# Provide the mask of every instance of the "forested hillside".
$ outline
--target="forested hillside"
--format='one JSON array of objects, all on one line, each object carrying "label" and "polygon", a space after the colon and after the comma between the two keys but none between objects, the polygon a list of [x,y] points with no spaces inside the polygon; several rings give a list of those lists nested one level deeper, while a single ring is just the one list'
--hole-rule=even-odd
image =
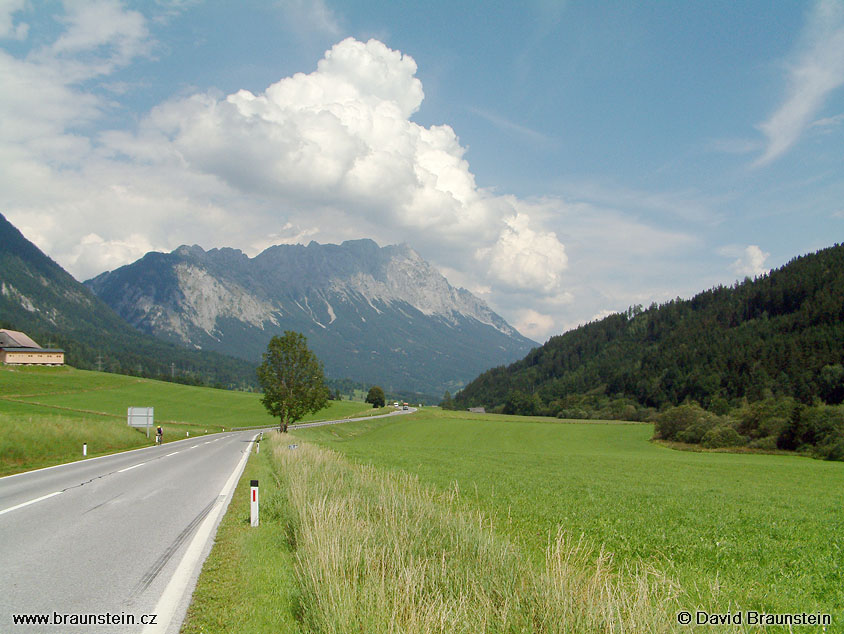
[{"label": "forested hillside", "polygon": [[[697,402],[704,411],[720,416],[731,414],[735,423],[749,404],[765,402],[778,411],[777,416],[793,422],[801,410],[799,405],[840,404],[844,398],[844,246],[838,245],[793,260],[785,266],[766,275],[728,287],[719,286],[687,300],[678,299],[659,306],[635,307],[553,338],[519,362],[485,372],[454,397],[453,407],[484,406],[506,412],[579,418],[592,417],[639,419],[651,418],[658,411],[687,402]],[[677,439],[675,434],[663,434],[664,438]],[[754,439],[750,433],[743,435],[748,442]],[[782,406],[786,398],[793,406]]]},{"label": "forested hillside", "polygon": [[79,282],[30,242],[0,214],[0,327],[24,331],[42,345],[60,347],[66,351],[66,362],[76,367],[167,379],[185,383],[216,385],[241,388],[256,385],[254,364],[215,353],[191,350],[158,340],[133,328]]}]

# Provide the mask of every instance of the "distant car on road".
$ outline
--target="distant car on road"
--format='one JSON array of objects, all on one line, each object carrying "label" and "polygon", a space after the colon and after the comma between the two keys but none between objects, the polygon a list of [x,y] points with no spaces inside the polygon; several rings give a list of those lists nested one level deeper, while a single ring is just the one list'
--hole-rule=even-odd
[{"label": "distant car on road", "polygon": [[405,405],[401,408],[404,410],[408,410],[408,406],[406,405]]}]

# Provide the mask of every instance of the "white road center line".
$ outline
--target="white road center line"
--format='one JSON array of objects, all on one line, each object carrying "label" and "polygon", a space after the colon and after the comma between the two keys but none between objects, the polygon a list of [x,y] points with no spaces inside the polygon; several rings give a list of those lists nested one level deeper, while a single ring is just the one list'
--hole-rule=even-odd
[{"label": "white road center line", "polygon": [[166,455],[165,457],[167,457],[178,454],[179,452],[180,451],[176,451]]},{"label": "white road center line", "polygon": [[61,494],[61,491],[57,491],[23,503],[16,505],[0,511],[0,515],[22,508]]},{"label": "white road center line", "polygon": [[147,463],[141,463],[134,465],[118,471],[118,473],[122,473],[128,471],[146,464]]}]

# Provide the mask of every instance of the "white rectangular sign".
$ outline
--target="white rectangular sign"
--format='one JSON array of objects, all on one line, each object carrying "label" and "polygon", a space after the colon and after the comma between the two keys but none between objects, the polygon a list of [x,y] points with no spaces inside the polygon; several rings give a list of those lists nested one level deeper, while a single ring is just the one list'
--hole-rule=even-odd
[{"label": "white rectangular sign", "polygon": [[149,432],[154,422],[154,407],[129,407],[127,417],[128,425],[134,427],[145,427],[147,430],[147,436],[149,436]]}]

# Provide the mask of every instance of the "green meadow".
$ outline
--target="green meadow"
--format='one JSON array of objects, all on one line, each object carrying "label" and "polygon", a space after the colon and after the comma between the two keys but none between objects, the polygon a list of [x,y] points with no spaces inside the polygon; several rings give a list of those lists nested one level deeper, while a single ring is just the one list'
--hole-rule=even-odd
[{"label": "green meadow", "polygon": [[[680,626],[676,621],[677,611],[833,614],[832,632],[844,630],[844,464],[783,455],[684,452],[651,443],[652,425],[468,414],[428,408],[411,415],[297,430],[288,435],[272,434],[249,463],[200,580],[184,631],[192,632],[269,631],[312,633],[359,631],[432,632],[822,632],[816,627]],[[65,368],[0,369],[0,475],[80,459],[82,442],[88,443],[90,457],[150,444],[144,432],[126,426],[127,406],[152,406],[168,441],[238,427],[273,425],[256,394],[231,392]],[[248,526],[248,478],[262,479],[262,526],[255,530]],[[341,400],[308,419],[346,418],[374,411],[366,404]]]},{"label": "green meadow", "polygon": [[[275,420],[267,414],[258,394],[197,387],[120,375],[80,370],[70,367],[48,368],[31,367],[25,368],[0,367],[0,476],[35,468],[49,466],[82,458],[82,444],[87,443],[89,457],[150,445],[152,441],[143,430],[129,428],[126,421],[128,407],[154,407],[155,422],[164,428],[166,442],[238,427],[273,425]],[[367,404],[349,401],[331,402],[328,408],[310,416],[305,420],[320,420],[349,417],[371,409]]]},{"label": "green meadow", "polygon": [[473,414],[429,409],[407,418],[380,420],[295,431],[295,437],[327,447],[358,464],[414,475],[421,483],[458,496],[466,509],[484,513],[496,533],[511,541],[539,566],[559,530],[583,539],[594,549],[610,553],[616,565],[646,564],[674,580],[680,588],[679,606],[713,612],[752,610],[769,613],[821,612],[835,615],[834,632],[844,624],[844,465],[793,456],[680,452],[650,443],[652,425],[636,424],[562,422],[558,420]]}]

